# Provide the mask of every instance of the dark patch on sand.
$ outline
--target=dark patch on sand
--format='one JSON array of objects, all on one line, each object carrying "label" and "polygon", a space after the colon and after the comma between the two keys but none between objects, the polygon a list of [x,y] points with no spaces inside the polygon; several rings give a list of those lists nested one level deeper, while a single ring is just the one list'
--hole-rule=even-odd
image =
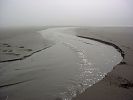
[{"label": "dark patch on sand", "polygon": [[112,76],[110,73],[106,76],[105,76],[104,80],[105,79],[108,84],[109,82],[109,85],[112,85],[123,88],[128,89],[133,87],[133,82],[123,77],[119,76]]},{"label": "dark patch on sand", "polygon": [[120,65],[126,65],[128,63],[124,61],[123,61],[118,64]]},{"label": "dark patch on sand", "polygon": [[126,89],[133,87],[133,83],[129,81],[129,82],[124,84],[120,84],[119,87],[128,88]]},{"label": "dark patch on sand", "polygon": [[24,48],[24,46],[20,46],[19,48]]}]

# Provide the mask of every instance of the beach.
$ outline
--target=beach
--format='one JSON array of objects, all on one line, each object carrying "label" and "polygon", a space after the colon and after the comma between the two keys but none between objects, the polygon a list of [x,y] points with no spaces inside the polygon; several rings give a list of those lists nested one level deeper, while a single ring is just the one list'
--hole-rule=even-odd
[{"label": "beach", "polygon": [[133,98],[133,68],[133,64],[132,60],[133,56],[133,44],[132,40],[133,36],[133,28],[131,27],[116,27],[110,28],[112,27],[97,28],[91,27],[93,28],[85,28],[77,30],[78,33],[79,31],[79,36],[90,37],[96,39],[107,41],[115,44],[121,48],[124,52],[125,55],[124,58],[121,63],[115,66],[114,67],[112,71],[108,73],[104,79],[99,82],[95,84],[91,87],[86,90],[85,92],[73,99],[74,100],[132,100]]},{"label": "beach", "polygon": [[1,29],[0,32],[0,55],[1,55],[0,59],[0,63],[4,62],[8,62],[13,61],[25,59],[25,58],[30,56],[37,52],[38,52],[52,45],[52,41],[50,44],[50,41],[46,40],[43,39],[40,34],[37,33],[37,30],[39,30],[42,28],[34,27],[36,28],[31,27],[29,28],[21,28]]},{"label": "beach", "polygon": [[0,31],[0,74],[1,72],[0,81],[0,99],[5,100],[37,100],[35,99],[44,100],[80,100],[116,100],[133,100],[133,70],[132,66],[133,64],[132,60],[133,56],[133,45],[132,41],[133,35],[133,31],[132,27],[59,27],[55,27],[51,26],[53,27],[48,27],[20,29],[4,30]]}]

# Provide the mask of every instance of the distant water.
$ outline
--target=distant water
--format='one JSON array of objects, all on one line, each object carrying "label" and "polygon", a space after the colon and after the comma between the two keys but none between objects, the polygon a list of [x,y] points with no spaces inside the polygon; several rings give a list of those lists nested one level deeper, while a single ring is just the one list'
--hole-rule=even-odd
[{"label": "distant water", "polygon": [[0,88],[0,94],[1,98],[8,98],[10,100],[71,100],[71,98],[82,92],[87,88],[91,86],[103,78],[108,72],[112,70],[112,68],[122,60],[122,58],[120,54],[117,50],[110,46],[91,40],[80,38],[75,36],[76,34],[74,30],[74,28],[51,28],[46,30],[40,31],[40,34],[45,38],[56,43],[56,44],[49,48],[37,53],[30,57],[21,61],[0,64],[0,66],[5,66],[0,69],[0,80],[1,80],[0,84],[10,84],[14,83],[21,82],[21,83],[9,86],[2,88]]}]

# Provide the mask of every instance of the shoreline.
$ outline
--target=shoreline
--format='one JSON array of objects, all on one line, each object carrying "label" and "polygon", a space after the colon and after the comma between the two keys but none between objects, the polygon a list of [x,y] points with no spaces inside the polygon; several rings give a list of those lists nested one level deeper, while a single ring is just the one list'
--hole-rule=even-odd
[{"label": "shoreline", "polygon": [[107,45],[112,46],[119,52],[120,52],[122,57],[124,58],[125,56],[125,54],[123,50],[118,46],[113,43],[102,40],[94,38],[82,36],[78,35],[80,36],[76,36],[78,37],[92,40],[99,42],[100,42]]},{"label": "shoreline", "polygon": [[30,52],[27,54],[21,57],[16,58],[14,59],[4,60],[0,60],[0,63],[11,62],[21,60],[23,60],[33,55],[34,54],[44,50],[52,46],[48,46],[46,47],[45,47],[41,49],[34,51]]},{"label": "shoreline", "polygon": [[[23,29],[19,29],[1,30],[0,33],[1,37],[0,38],[1,39],[0,42],[0,55],[1,55],[0,59],[0,63],[11,62],[25,59],[31,56],[36,53],[46,49],[52,46],[53,44],[54,46],[54,43],[46,39],[43,39],[39,33],[38,34],[39,28],[24,29],[22,28]],[[44,30],[47,29],[46,27]]]},{"label": "shoreline", "polygon": [[[116,46],[122,48],[118,50],[121,54],[123,58],[123,59],[118,65],[114,66],[113,70],[106,75],[102,80],[95,84],[91,87],[90,87],[82,93],[78,95],[76,95],[78,96],[72,99],[75,100],[133,100],[133,77],[132,79],[133,73],[133,66],[132,68],[133,62],[132,63],[133,54],[133,50],[131,49],[133,45],[131,44],[131,46],[127,44],[132,42],[130,39],[125,42],[126,46],[125,47],[122,43],[124,39],[126,40],[124,36],[126,33],[125,34],[119,33],[116,32],[114,36],[118,37],[117,39],[113,38],[110,34],[104,33],[104,29],[103,31],[102,28],[100,33],[93,32],[93,28],[90,33],[87,29],[86,33],[83,28],[83,31],[82,28],[80,28],[76,30],[79,33],[78,36],[79,37],[97,40],[100,42],[100,41],[104,43],[104,40],[107,45],[107,43],[111,43],[112,44],[108,44],[111,45],[113,44],[113,48],[115,44],[115,49],[116,47]],[[119,39],[119,37],[122,37],[122,39]],[[131,33],[131,36],[127,36],[130,37],[133,35]],[[101,36],[103,35],[104,37]],[[80,33],[79,31],[80,30]],[[85,34],[82,34],[83,33]]]},{"label": "shoreline", "polygon": [[[106,75],[102,80],[85,90],[86,91],[81,94],[78,94],[77,97],[76,97],[71,100],[89,100],[87,99],[94,100],[133,100],[133,74],[133,64],[132,60],[133,56],[133,44],[132,39],[133,35],[128,33],[126,38],[124,31],[118,28],[118,34],[115,29],[114,35],[113,33],[107,34],[108,31],[110,32],[114,32],[110,29],[107,29],[107,33],[106,30],[105,32],[106,28],[100,28],[103,30],[99,30],[99,28],[89,28],[89,29],[85,27],[78,27],[80,28],[75,28],[77,29],[73,31],[77,31],[77,37],[84,38],[100,42],[107,45],[112,46],[119,52],[123,58],[123,59],[118,65],[114,66],[113,70]],[[18,60],[22,60],[31,56],[36,53],[41,51],[49,47],[53,44],[52,42],[47,40],[47,38],[43,39],[40,34],[36,34],[39,32],[34,31],[31,35],[30,31],[23,34],[27,36],[26,37],[16,32],[17,33],[15,33],[11,31],[13,35],[14,36],[8,37],[8,33],[10,33],[11,32],[7,32],[7,36],[3,34],[1,35],[3,40],[1,40],[1,51],[5,51],[3,53],[3,55],[7,53],[8,57],[8,59],[6,58],[2,58],[6,61],[1,62],[0,60],[0,64],[6,62],[14,61]],[[13,84],[8,84],[10,85],[9,86],[16,84],[22,83],[23,81],[21,82],[17,82]],[[1,85],[0,88],[4,87],[8,86],[8,85]],[[9,60],[9,58],[14,58],[12,57],[17,57],[19,58],[13,59]],[[119,31],[123,32],[122,35]],[[128,32],[129,29],[125,30]],[[133,32],[132,30],[131,33]],[[11,44],[8,43],[10,42]],[[130,39],[131,37],[131,41]],[[9,42],[8,40],[9,38]]]}]

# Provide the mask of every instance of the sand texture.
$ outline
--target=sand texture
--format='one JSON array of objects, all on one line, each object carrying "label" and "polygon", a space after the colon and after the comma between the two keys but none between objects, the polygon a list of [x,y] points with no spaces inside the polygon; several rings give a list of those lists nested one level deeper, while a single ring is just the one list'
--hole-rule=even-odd
[{"label": "sand texture", "polygon": [[[55,85],[60,86],[62,85],[57,85],[58,81],[62,83],[68,80],[71,75],[74,76],[78,72],[77,68],[80,67],[76,62],[80,60],[76,54],[80,54],[81,55],[85,54],[86,57],[82,57],[81,61],[86,62],[85,58],[94,57],[96,62],[98,62],[96,67],[100,69],[101,68],[107,68],[104,66],[100,66],[101,61],[100,57],[102,53],[107,57],[104,61],[111,58],[107,56],[109,52],[107,53],[105,49],[99,49],[102,42],[103,47],[113,48],[118,53],[123,60],[118,64],[109,70],[113,70],[107,74],[104,78],[96,83],[97,84],[92,85],[82,93],[76,93],[79,95],[74,94],[76,97],[72,100],[133,100],[133,40],[133,27],[77,27],[71,30],[58,29],[58,26],[56,30],[56,28],[52,30],[50,29],[46,31],[45,28],[17,29],[0,30],[0,66],[1,64],[0,71],[1,78],[0,87],[1,91],[0,92],[0,99],[5,100],[14,100],[18,100],[21,96],[21,100],[36,100],[36,98],[40,98],[40,100],[46,100],[44,94],[45,96],[44,89],[46,93],[50,89],[49,95],[53,92],[54,96],[59,89],[59,88],[56,89],[51,87],[48,83],[51,83],[53,87]],[[65,82],[68,84],[63,84],[66,89],[69,83]],[[73,34],[78,36],[70,36],[66,34]],[[39,34],[41,30],[44,30],[44,33]],[[83,48],[87,52],[81,52]],[[74,85],[78,84],[78,81],[75,81]],[[97,51],[103,50],[101,54]],[[60,97],[55,100],[62,100]],[[66,33],[63,36],[62,32]],[[95,45],[97,49],[94,50]],[[64,76],[68,74],[69,77]],[[71,70],[74,66],[75,69]],[[56,35],[50,35],[51,33]],[[47,100],[53,100],[52,98]],[[17,90],[19,92],[14,92]],[[105,61],[103,65],[105,65]],[[84,63],[88,67],[89,66]],[[86,63],[90,65],[90,63]],[[111,66],[111,62],[109,65]],[[51,98],[50,96],[47,98]],[[99,55],[99,57],[96,56]]]},{"label": "sand texture", "polygon": [[34,54],[51,46],[52,44],[53,43],[49,41],[44,39],[40,34],[35,31],[39,30],[40,29],[36,29],[32,28],[34,29],[16,29],[12,30],[14,29],[2,30],[0,32],[0,63],[6,62],[10,62],[18,60],[22,60]]},{"label": "sand texture", "polygon": [[109,42],[114,44],[120,47],[124,52],[123,52],[125,56],[122,62],[116,66],[115,66],[113,70],[107,74],[105,78],[91,87],[89,88],[83,93],[79,95],[75,98],[72,100],[133,100],[133,28],[131,27],[119,27],[109,28],[111,27],[99,28],[93,27],[91,28],[85,28],[77,29],[78,35],[81,36],[85,37],[89,37],[100,40]]}]

